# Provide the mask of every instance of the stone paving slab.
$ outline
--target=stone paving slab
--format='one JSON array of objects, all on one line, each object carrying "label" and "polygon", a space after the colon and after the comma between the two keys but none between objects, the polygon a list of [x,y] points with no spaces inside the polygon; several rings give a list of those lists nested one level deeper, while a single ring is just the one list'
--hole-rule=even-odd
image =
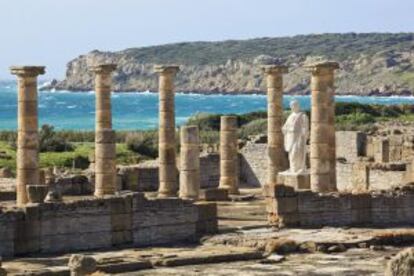
[{"label": "stone paving slab", "polygon": [[292,254],[287,256],[283,261],[273,264],[263,264],[260,260],[226,263],[194,265],[170,268],[170,267],[159,268],[155,270],[145,270],[138,272],[120,274],[127,276],[137,275],[150,276],[187,275],[191,276],[224,275],[262,276],[262,275],[287,276],[329,276],[333,275],[337,276],[384,275],[386,261],[393,255],[401,249],[389,247],[382,251],[375,251],[367,249],[355,249],[349,250],[343,253],[331,254],[313,253],[315,254]]},{"label": "stone paving slab", "polygon": [[[129,271],[136,271],[144,269],[151,269],[161,267],[170,267],[208,263],[231,262],[244,260],[263,259],[263,254],[255,249],[238,247],[224,246],[205,246],[201,245],[196,247],[151,248],[135,249],[125,249],[116,251],[100,252],[92,252],[84,253],[96,259],[99,270],[108,273],[117,273]],[[70,254],[59,256],[53,256],[20,258],[3,262],[3,266],[11,275],[66,275],[69,271],[67,265]]]}]

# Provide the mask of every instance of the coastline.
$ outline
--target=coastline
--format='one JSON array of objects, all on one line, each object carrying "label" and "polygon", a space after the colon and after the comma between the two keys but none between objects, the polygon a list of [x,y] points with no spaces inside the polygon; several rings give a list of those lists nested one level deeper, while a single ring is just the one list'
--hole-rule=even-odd
[{"label": "coastline", "polygon": [[[196,89],[192,90],[177,90],[176,93],[183,94],[210,95],[233,95],[237,96],[244,95],[266,95],[266,92],[263,90],[257,90],[235,91],[227,91],[205,90],[199,90]],[[399,93],[370,91],[370,92],[359,93],[347,92],[336,92],[335,96],[342,96],[375,97],[414,97],[414,91],[408,91]],[[52,89],[55,91],[65,91],[73,93],[86,93],[94,90],[89,89],[78,89],[74,90],[70,89],[44,88],[40,88],[39,91],[51,91]],[[136,89],[116,90],[116,89],[112,91],[115,93],[159,93],[155,90],[140,91]],[[310,91],[298,91],[296,92],[285,92],[284,95],[297,96],[309,96],[311,95]]]}]

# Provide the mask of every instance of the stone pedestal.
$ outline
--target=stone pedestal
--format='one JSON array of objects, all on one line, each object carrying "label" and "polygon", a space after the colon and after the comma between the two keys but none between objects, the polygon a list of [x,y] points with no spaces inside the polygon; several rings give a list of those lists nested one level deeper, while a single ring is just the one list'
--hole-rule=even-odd
[{"label": "stone pedestal", "polygon": [[278,184],[281,184],[292,187],[296,190],[308,190],[311,188],[310,183],[310,172],[303,173],[299,174],[296,174],[288,172],[280,172],[278,176]]},{"label": "stone pedestal", "polygon": [[200,182],[200,159],[199,132],[197,126],[181,126],[180,141],[181,146],[180,151],[180,168],[179,197],[185,199],[191,199],[195,200],[199,198]]},{"label": "stone pedestal", "polygon": [[238,146],[237,139],[238,141],[237,130],[237,117],[233,116],[221,116],[220,143],[220,181],[219,188],[227,189],[229,194],[239,194],[239,184],[238,165],[239,167],[238,158]]},{"label": "stone pedestal", "polygon": [[267,103],[268,125],[268,153],[267,176],[267,184],[276,184],[278,173],[286,169],[287,162],[284,147],[282,128],[283,122],[283,74],[288,72],[288,68],[286,66],[278,65],[269,65],[262,68],[265,74],[267,83]]},{"label": "stone pedestal", "polygon": [[207,201],[228,201],[229,199],[228,189],[224,188],[211,188],[207,189],[202,189],[200,192],[199,198],[202,200]]},{"label": "stone pedestal", "polygon": [[174,86],[174,77],[179,70],[179,66],[167,66],[159,65],[155,67],[155,72],[159,73],[159,184],[158,197],[176,197],[178,189],[177,177],[176,156],[175,122]]},{"label": "stone pedestal", "polygon": [[337,62],[320,62],[308,66],[309,70],[312,74],[311,83],[312,98],[311,111],[311,126],[310,149],[311,185],[312,190],[318,192],[329,192],[337,190],[336,183],[336,162],[335,149],[336,151],[334,116],[335,112],[334,95],[334,70],[340,68]]},{"label": "stone pedestal", "polygon": [[17,167],[16,171],[17,175],[16,183],[17,199],[17,205],[25,205],[28,201],[26,186],[31,185],[39,185],[39,172],[38,161],[39,157],[38,122],[37,76],[45,73],[45,67],[37,66],[23,66],[21,67],[11,67],[10,69],[12,74],[16,75],[18,80],[18,127],[17,150]]},{"label": "stone pedestal", "polygon": [[116,68],[116,64],[104,64],[91,67],[91,71],[95,73],[96,110],[95,135],[95,197],[102,197],[106,195],[113,195],[116,191],[116,154],[115,133],[112,129],[111,95],[112,73]]}]

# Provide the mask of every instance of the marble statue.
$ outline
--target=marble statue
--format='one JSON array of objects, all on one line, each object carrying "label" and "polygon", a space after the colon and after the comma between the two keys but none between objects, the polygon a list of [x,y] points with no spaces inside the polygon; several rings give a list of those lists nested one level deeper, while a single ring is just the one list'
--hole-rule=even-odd
[{"label": "marble statue", "polygon": [[307,116],[305,113],[301,112],[299,103],[294,99],[290,104],[292,112],[286,121],[282,129],[284,136],[284,146],[289,155],[289,159],[290,167],[287,172],[294,174],[301,174],[307,172],[306,165],[306,143],[309,136],[309,121]]}]

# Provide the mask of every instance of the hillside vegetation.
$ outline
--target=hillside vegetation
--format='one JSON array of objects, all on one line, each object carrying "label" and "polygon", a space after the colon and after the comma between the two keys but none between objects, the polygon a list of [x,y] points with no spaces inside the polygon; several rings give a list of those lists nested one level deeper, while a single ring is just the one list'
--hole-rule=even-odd
[{"label": "hillside vegetation", "polygon": [[262,73],[259,68],[261,64],[267,64],[282,60],[291,70],[285,77],[285,93],[309,93],[309,74],[302,66],[318,59],[328,59],[340,62],[341,68],[336,75],[337,94],[388,95],[394,94],[403,95],[412,95],[414,91],[414,33],[369,33],[363,34],[349,33],[342,34],[301,35],[292,37],[264,38],[245,40],[231,40],[220,42],[189,42],[137,48],[132,48],[117,52],[103,52],[96,50],[70,61],[67,66],[66,79],[53,83],[53,88],[84,91],[93,89],[93,80],[87,65],[105,62],[113,62],[119,65],[114,75],[114,90],[119,91],[157,91],[157,78],[153,71],[154,64],[180,64],[182,69],[177,76],[176,81],[177,90],[184,92],[215,93],[230,93],[263,92],[265,88]]},{"label": "hillside vegetation", "polygon": [[[94,152],[95,131],[74,131],[66,130],[54,131],[53,126],[43,125],[39,133],[40,139],[40,164],[41,168],[54,166],[63,167],[74,167],[78,169],[83,169],[89,166],[89,159]],[[370,132],[378,130],[377,123],[384,123],[388,122],[395,123],[414,124],[414,105],[397,105],[393,106],[375,105],[367,105],[356,103],[336,103],[336,130],[357,130]],[[156,129],[144,131],[116,131],[117,164],[135,164],[144,160],[158,158],[158,133]],[[237,115],[239,130],[239,139],[245,141],[256,135],[262,135],[267,133],[267,111],[257,111],[249,113]],[[205,144],[219,144],[220,114],[200,113],[193,116],[186,123],[190,125],[197,125],[200,130],[200,143]],[[16,131],[0,131],[0,168],[8,167],[15,171],[16,167],[16,145],[17,135]],[[179,151],[179,134],[177,130],[177,150]],[[284,118],[288,116],[290,111],[284,110]]]}]

